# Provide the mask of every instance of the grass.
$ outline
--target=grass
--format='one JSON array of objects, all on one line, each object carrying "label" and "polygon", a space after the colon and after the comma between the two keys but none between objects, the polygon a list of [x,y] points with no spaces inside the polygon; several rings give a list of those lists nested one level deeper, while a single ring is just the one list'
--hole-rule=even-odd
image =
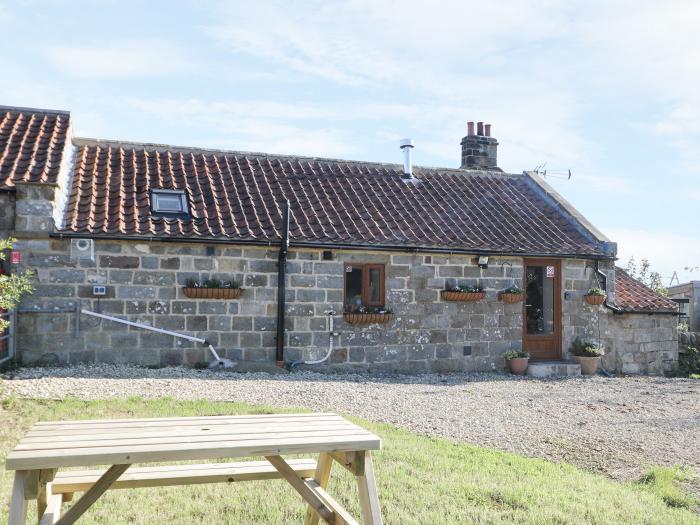
[{"label": "grass", "polygon": [[700,503],[696,498],[684,492],[681,483],[692,479],[692,474],[689,469],[680,467],[655,467],[648,470],[644,477],[640,480],[640,484],[648,490],[662,499],[668,506],[672,507],[692,509],[697,507]]},{"label": "grass", "polygon": [[[416,435],[396,427],[350,418],[383,437],[384,449],[375,455],[380,497],[386,524],[498,524],[502,523],[537,524],[683,524],[700,523],[700,518],[689,509],[692,504],[676,486],[679,473],[656,469],[640,483],[618,483],[568,465],[521,457],[513,454]],[[233,524],[302,523],[305,507],[290,487],[281,481],[234,484],[108,492],[82,519],[80,523],[117,524],[200,523]],[[286,412],[292,411],[234,403],[198,401],[184,402],[166,398],[154,400],[135,398],[108,401],[50,400],[22,400],[6,397],[0,404],[0,460],[6,455],[32,423],[38,420],[135,417],[211,415]],[[329,491],[355,515],[359,516],[354,485],[349,473],[335,466]],[[0,514],[6,515],[12,479],[11,474],[0,469]],[[30,515],[28,523],[37,519]]]}]

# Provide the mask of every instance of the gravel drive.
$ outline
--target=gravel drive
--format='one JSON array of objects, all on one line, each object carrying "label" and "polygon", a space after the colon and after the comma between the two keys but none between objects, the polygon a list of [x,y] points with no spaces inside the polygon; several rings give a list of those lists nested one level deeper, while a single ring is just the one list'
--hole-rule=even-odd
[{"label": "gravel drive", "polygon": [[394,424],[417,432],[552,460],[564,460],[617,479],[636,479],[648,465],[687,465],[700,473],[700,381],[651,377],[606,378],[602,377],[537,380],[497,374],[463,374],[404,376],[326,375],[308,372],[274,375],[263,373],[245,374],[174,368],[152,370],[125,366],[98,365],[88,367],[23,369],[7,375],[0,382],[4,389],[20,397],[59,398],[70,396],[86,399],[134,396],[234,401],[336,411]]}]

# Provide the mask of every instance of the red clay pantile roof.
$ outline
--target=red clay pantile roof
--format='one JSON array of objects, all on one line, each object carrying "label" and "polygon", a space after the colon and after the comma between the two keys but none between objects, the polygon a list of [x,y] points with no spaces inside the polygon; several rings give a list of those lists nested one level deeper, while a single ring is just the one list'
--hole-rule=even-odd
[{"label": "red clay pantile roof", "polygon": [[52,184],[56,183],[68,135],[70,116],[69,112],[0,106],[0,189],[13,188],[17,182],[44,183]]},{"label": "red clay pantile roof", "polygon": [[678,304],[671,300],[658,294],[642,283],[632,277],[626,272],[622,268],[616,267],[615,276],[615,305],[625,311],[630,312],[663,312],[674,313],[678,311]]},{"label": "red clay pantile roof", "polygon": [[[293,243],[440,248],[505,253],[605,256],[605,248],[526,176],[468,170],[416,167],[414,182],[403,180],[400,165],[195,149],[74,139],[76,150],[72,191],[68,204],[64,231],[90,235],[157,236],[206,239],[214,238],[256,242],[279,242],[283,200],[289,199],[291,210],[291,239]],[[150,189],[184,189],[191,205],[191,219],[167,219],[154,217],[150,210]]]}]

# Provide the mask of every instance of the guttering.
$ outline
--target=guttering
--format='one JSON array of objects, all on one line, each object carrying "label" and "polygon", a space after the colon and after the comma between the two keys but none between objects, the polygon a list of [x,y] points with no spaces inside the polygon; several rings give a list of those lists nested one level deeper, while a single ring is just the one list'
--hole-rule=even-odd
[{"label": "guttering", "polygon": [[276,365],[282,369],[284,366],[284,346],[285,324],[286,296],[286,273],[287,259],[289,244],[289,222],[290,218],[289,201],[285,200],[283,211],[282,228],[282,237],[278,257],[277,310],[277,326],[276,349]]},{"label": "guttering", "polygon": [[[295,241],[295,248],[305,248],[347,250],[362,250],[389,251],[394,252],[477,255],[485,255],[511,257],[571,258],[595,260],[614,260],[614,256],[603,254],[591,254],[569,253],[555,254],[544,252],[513,252],[473,248],[458,248],[377,244],[359,244],[331,243],[308,241]],[[138,242],[163,242],[184,243],[217,244],[243,246],[258,246],[271,247],[277,245],[279,241],[254,239],[248,240],[212,238],[184,238],[165,236],[139,236],[119,234],[97,234],[66,232],[52,232],[48,236],[59,239],[82,238],[98,240],[114,240]]]}]

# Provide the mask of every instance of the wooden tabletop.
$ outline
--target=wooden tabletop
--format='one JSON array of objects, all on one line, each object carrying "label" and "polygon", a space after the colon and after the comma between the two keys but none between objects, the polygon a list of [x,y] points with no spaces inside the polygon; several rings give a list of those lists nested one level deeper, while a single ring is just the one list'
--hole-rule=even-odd
[{"label": "wooden tabletop", "polygon": [[91,420],[40,422],[35,424],[6,459],[6,470],[32,470],[64,467],[126,464],[188,460],[346,451],[378,450],[381,446],[381,438],[333,413],[310,413],[304,414],[226,416],[136,419]]}]

